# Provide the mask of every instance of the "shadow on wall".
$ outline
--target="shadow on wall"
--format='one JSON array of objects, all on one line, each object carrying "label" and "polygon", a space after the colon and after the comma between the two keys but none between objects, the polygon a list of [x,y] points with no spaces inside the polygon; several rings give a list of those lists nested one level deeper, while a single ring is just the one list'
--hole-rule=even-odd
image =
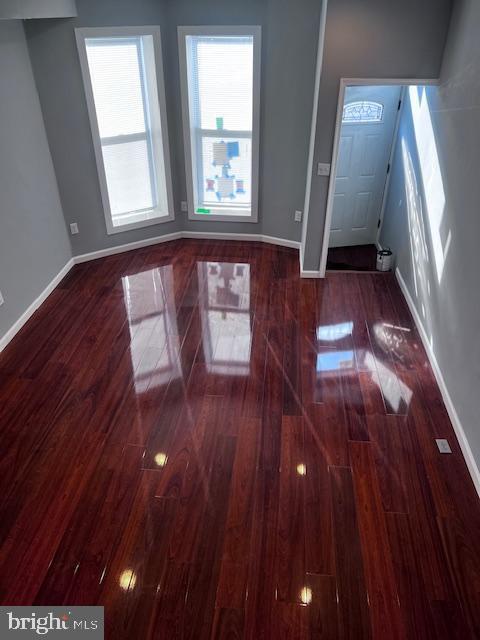
[{"label": "shadow on wall", "polygon": [[[381,242],[387,246],[397,247],[398,262],[406,269],[410,269],[410,275],[403,273],[412,283],[415,302],[432,345],[432,316],[436,306],[431,299],[432,278],[436,278],[435,289],[441,285],[447,258],[452,240],[452,232],[448,227],[445,214],[447,202],[439,152],[432,117],[429,94],[437,88],[410,86],[403,110],[394,168],[394,184],[390,196],[390,205],[387,210]],[[408,229],[402,229],[403,210],[408,222]]]}]

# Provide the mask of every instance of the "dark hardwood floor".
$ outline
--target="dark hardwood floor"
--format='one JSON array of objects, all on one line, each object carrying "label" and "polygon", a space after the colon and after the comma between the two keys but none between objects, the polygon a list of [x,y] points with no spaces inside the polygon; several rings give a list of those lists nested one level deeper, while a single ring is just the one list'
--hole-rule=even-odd
[{"label": "dark hardwood floor", "polygon": [[348,247],[332,247],[328,249],[327,264],[327,270],[356,271],[376,271],[376,267],[377,249],[375,245],[371,244],[369,245],[360,245]]},{"label": "dark hardwood floor", "polygon": [[[480,637],[480,506],[415,326],[392,274],[330,274],[325,281],[299,279],[297,251],[252,243],[177,241],[76,266],[0,356],[0,597],[3,604],[104,604],[108,639],[177,639],[314,640],[474,639]],[[440,455],[434,438],[448,438],[454,454]]]}]

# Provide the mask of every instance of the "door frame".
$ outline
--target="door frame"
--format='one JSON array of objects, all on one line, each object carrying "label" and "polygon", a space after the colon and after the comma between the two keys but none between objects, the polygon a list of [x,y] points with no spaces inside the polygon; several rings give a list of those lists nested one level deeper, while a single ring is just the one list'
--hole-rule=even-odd
[{"label": "door frame", "polygon": [[[389,86],[393,85],[408,86],[439,85],[439,79],[399,78],[341,78],[340,82],[335,127],[328,191],[326,210],[319,269],[319,278],[325,278],[329,245],[329,241],[333,210],[335,188],[342,122],[342,118],[346,87],[351,86]],[[381,217],[382,223],[386,200],[386,196],[389,183],[389,174],[386,180],[382,204]],[[400,110],[397,116],[397,123],[394,136],[393,147],[395,144],[395,138],[398,131],[398,126]]]}]

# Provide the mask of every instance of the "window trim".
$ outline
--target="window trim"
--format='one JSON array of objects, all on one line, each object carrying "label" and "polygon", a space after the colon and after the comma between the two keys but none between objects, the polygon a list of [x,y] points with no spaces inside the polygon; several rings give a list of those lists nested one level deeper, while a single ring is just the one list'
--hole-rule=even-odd
[{"label": "window trim", "polygon": [[[185,155],[185,168],[188,210],[188,218],[192,220],[241,222],[258,223],[259,168],[260,104],[261,42],[261,26],[216,26],[178,26],[178,37],[183,128]],[[195,132],[192,122],[191,114],[193,110],[188,89],[187,53],[186,36],[247,36],[253,38],[253,102],[252,125],[252,171],[251,204],[250,215],[240,215],[232,213],[213,213],[206,215],[197,213],[196,188],[194,189],[192,142]],[[239,132],[232,132],[234,135]]]},{"label": "window trim", "polygon": [[[150,25],[134,27],[106,27],[76,28],[75,33],[89,118],[95,156],[101,196],[107,232],[109,235],[172,221],[175,217],[174,208],[168,128],[161,37],[160,27]],[[152,36],[158,99],[162,139],[162,147],[165,172],[168,214],[145,219],[120,225],[113,225],[112,217],[102,150],[102,146],[86,49],[86,39],[90,38],[129,37]],[[134,211],[124,217],[134,216]]]}]

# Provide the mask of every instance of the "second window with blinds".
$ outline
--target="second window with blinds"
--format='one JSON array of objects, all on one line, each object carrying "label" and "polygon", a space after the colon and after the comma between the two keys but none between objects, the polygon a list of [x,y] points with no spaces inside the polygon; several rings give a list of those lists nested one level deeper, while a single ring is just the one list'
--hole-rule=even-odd
[{"label": "second window with blinds", "polygon": [[237,220],[256,222],[258,205],[258,175],[260,80],[260,27],[179,27],[179,40],[185,151],[189,218],[194,219]]}]

